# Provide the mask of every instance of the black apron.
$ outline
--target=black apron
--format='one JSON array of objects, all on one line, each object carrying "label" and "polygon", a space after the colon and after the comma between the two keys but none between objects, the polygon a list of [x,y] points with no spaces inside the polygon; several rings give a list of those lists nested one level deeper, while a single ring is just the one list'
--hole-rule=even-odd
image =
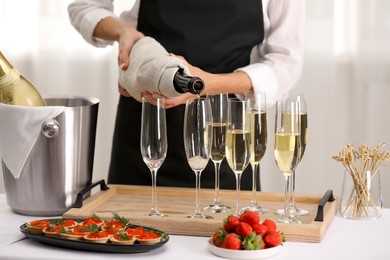
[{"label": "black apron", "polygon": [[[211,73],[229,73],[240,67],[249,65],[251,48],[263,41],[264,34],[262,4],[261,0],[141,0],[138,21],[138,30],[160,42],[169,52],[183,56],[191,64]],[[140,142],[141,104],[134,99],[121,96],[119,102],[115,127],[108,183],[115,184],[150,185],[151,181],[150,171],[143,161],[140,150]],[[157,174],[157,185],[162,186],[195,187],[195,174],[188,165],[185,153],[183,139],[184,105],[166,109],[168,147],[167,156]],[[224,160],[221,165],[220,188],[235,189],[235,175]],[[211,160],[201,175],[201,188],[214,188],[215,176],[214,166]],[[249,190],[252,186],[252,176],[250,167],[247,167],[242,176],[241,188]]]}]

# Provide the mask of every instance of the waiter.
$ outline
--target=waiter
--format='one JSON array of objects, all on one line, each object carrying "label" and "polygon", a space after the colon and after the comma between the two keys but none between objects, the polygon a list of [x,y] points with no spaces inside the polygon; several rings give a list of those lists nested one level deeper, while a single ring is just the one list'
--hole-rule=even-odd
[{"label": "waiter", "polygon": [[[241,94],[253,91],[265,91],[269,105],[273,104],[277,98],[291,90],[295,85],[300,77],[302,66],[305,7],[305,0],[271,0],[138,0],[131,6],[118,17],[113,12],[113,0],[77,0],[69,5],[69,13],[72,24],[86,41],[97,47],[104,47],[117,41],[119,47],[118,60],[122,69],[126,70],[129,64],[129,54],[134,43],[145,36],[153,37],[165,47],[167,51],[184,59],[188,64],[191,74],[201,78],[205,83],[205,89],[202,95],[214,95],[220,93]],[[140,151],[140,138],[141,104],[128,94],[126,90],[118,86],[120,94],[114,133],[108,183],[117,184],[150,185],[151,179],[149,170],[143,161]],[[157,185],[164,186],[194,187],[195,183],[194,174],[187,162],[184,149],[183,132],[184,103],[191,94],[184,94],[179,97],[166,99],[166,110],[168,146],[167,157],[158,172]],[[220,188],[235,189],[235,176],[225,161],[221,164]],[[202,173],[202,187],[214,189],[214,167],[211,161]],[[249,166],[242,176],[242,189],[251,189],[251,176]],[[156,93],[143,93],[150,98],[157,97]]]}]

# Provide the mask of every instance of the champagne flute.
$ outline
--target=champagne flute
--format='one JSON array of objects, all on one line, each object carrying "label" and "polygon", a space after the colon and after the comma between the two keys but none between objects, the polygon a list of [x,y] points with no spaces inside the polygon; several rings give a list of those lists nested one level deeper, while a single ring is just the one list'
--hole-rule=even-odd
[{"label": "champagne flute", "polygon": [[146,99],[142,98],[142,108],[141,131],[141,138],[140,142],[141,152],[144,161],[150,170],[152,181],[152,206],[151,210],[146,216],[166,216],[165,214],[161,213],[157,210],[156,183],[157,171],[163,163],[165,159],[167,151],[166,121],[165,110],[165,98],[156,98],[156,104],[149,103]]},{"label": "champagne flute", "polygon": [[232,209],[228,206],[223,204],[220,199],[219,188],[220,190],[220,166],[222,162],[225,157],[225,138],[227,115],[227,108],[228,94],[217,94],[219,95],[209,96],[211,106],[212,116],[213,121],[212,124],[212,134],[213,136],[212,141],[211,154],[210,158],[214,164],[215,170],[215,193],[214,200],[212,204],[204,208],[203,210],[212,212],[217,213],[230,211],[228,210]]},{"label": "champagne flute", "polygon": [[186,103],[184,119],[184,143],[187,160],[195,174],[196,180],[196,211],[188,218],[213,218],[203,214],[200,207],[200,186],[201,174],[208,163],[211,151],[212,133],[212,116],[209,98],[199,97],[194,99],[188,99]]},{"label": "champagne flute", "polygon": [[[301,145],[300,154],[298,163],[300,163],[304,154],[307,141],[308,129],[307,108],[305,98],[303,94],[289,94],[290,99],[295,99],[300,108],[300,113]],[[300,208],[297,207],[295,201],[295,191],[296,175],[294,169],[291,176],[290,186],[291,192],[291,200],[289,203],[289,207],[290,213],[292,217],[297,217],[309,214],[307,209]],[[284,213],[284,209],[279,209],[277,212],[278,214],[283,215]]]},{"label": "champagne flute", "polygon": [[282,100],[277,102],[276,108],[275,129],[274,152],[276,164],[283,175],[285,179],[285,188],[284,211],[283,218],[275,221],[282,223],[293,223],[300,224],[301,221],[292,218],[289,208],[289,204],[291,200],[291,190],[290,188],[291,176],[299,161],[300,149],[301,144],[300,137],[300,110],[299,101],[288,96],[283,96]]},{"label": "champagne flute", "polygon": [[226,158],[229,166],[235,174],[236,178],[236,210],[235,214],[239,215],[241,211],[240,208],[240,194],[241,176],[243,171],[245,170],[249,163],[250,157],[250,134],[249,125],[246,116],[245,101],[237,98],[232,98],[228,100],[228,116],[225,148],[226,146]]},{"label": "champagne flute", "polygon": [[260,183],[260,161],[263,157],[265,153],[266,149],[267,141],[267,131],[266,108],[266,97],[264,92],[257,92],[255,93],[249,93],[245,94],[246,107],[247,111],[246,110],[247,121],[250,125],[251,138],[250,149],[250,164],[252,168],[252,198],[249,206],[242,209],[245,210],[249,210],[254,211],[258,213],[263,213],[269,210],[261,207],[257,201],[256,195],[257,189],[257,184]]},{"label": "champagne flute", "polygon": [[[304,154],[307,142],[308,134],[308,119],[306,102],[305,98],[303,94],[298,94],[297,93],[296,98],[299,102],[300,108],[300,114],[301,146],[299,159],[299,163],[300,163]],[[292,188],[291,187],[292,195],[290,204],[290,208],[295,216],[301,216],[306,215],[310,212],[309,211],[305,209],[297,207],[295,201],[295,188],[296,178],[295,169],[292,174],[292,178],[291,182]]]}]

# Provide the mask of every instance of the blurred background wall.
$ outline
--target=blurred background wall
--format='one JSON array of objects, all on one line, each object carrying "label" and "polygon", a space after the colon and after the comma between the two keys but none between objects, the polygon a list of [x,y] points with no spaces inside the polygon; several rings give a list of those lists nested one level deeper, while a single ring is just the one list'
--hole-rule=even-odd
[{"label": "blurred background wall", "polygon": [[[357,145],[364,143],[371,147],[383,142],[387,144],[383,150],[390,150],[390,26],[390,0],[307,0],[307,22],[306,26],[304,67],[302,77],[294,92],[305,93],[308,108],[309,124],[309,137],[305,155],[297,170],[296,193],[321,194],[331,188],[336,195],[340,194],[344,169],[341,164],[330,158],[351,143]],[[98,97],[100,101],[93,180],[106,179],[109,165],[112,135],[118,97],[117,88],[117,45],[101,49],[89,46],[70,25],[67,12],[67,6],[71,0],[0,0],[0,49],[13,65],[38,88],[45,97],[57,95]],[[274,109],[269,109],[268,114],[268,149],[261,163],[261,177],[263,191],[283,192],[283,179],[276,166],[273,157],[273,139]],[[385,166],[381,168],[382,190],[385,206],[390,208],[390,168]],[[117,15],[134,1],[128,0],[115,1]],[[0,192],[4,192],[4,182],[0,176]]]}]

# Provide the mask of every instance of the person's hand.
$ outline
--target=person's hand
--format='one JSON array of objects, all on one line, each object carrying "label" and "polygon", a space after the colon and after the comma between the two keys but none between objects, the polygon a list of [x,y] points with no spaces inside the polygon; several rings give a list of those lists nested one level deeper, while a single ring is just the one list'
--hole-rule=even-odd
[{"label": "person's hand", "polygon": [[119,36],[118,45],[119,50],[118,55],[118,62],[122,69],[125,70],[127,69],[130,61],[129,60],[129,56],[132,48],[136,42],[144,36],[142,33],[133,28],[128,27],[122,31]]},{"label": "person's hand", "polygon": [[[121,67],[122,70],[126,70],[128,68],[130,60],[129,61],[129,56],[132,48],[136,42],[144,36],[141,32],[138,31],[133,28],[125,28],[120,35],[118,42],[119,47],[118,58],[118,63]],[[126,97],[130,97],[131,96],[126,89],[121,86],[118,81],[118,92],[122,95]]]},{"label": "person's hand", "polygon": [[186,93],[181,95],[177,97],[171,98],[166,97],[157,93],[144,92],[142,95],[149,103],[156,105],[156,99],[158,98],[165,97],[165,108],[168,109],[186,103],[187,99],[196,97],[194,95],[190,93]]},{"label": "person's hand", "polygon": [[[134,28],[128,26],[122,22],[118,19],[111,16],[107,16],[109,17],[104,18],[97,24],[93,33],[94,37],[106,40],[118,42],[118,64],[123,70],[127,70],[129,63],[129,56],[134,45],[137,41],[144,37],[143,33],[140,32]],[[118,81],[118,90],[120,94],[129,97],[129,93],[123,88],[122,88]]]},{"label": "person's hand", "polygon": [[122,95],[126,97],[131,97],[131,96],[126,89],[122,87],[119,83],[118,81],[118,92]]}]

